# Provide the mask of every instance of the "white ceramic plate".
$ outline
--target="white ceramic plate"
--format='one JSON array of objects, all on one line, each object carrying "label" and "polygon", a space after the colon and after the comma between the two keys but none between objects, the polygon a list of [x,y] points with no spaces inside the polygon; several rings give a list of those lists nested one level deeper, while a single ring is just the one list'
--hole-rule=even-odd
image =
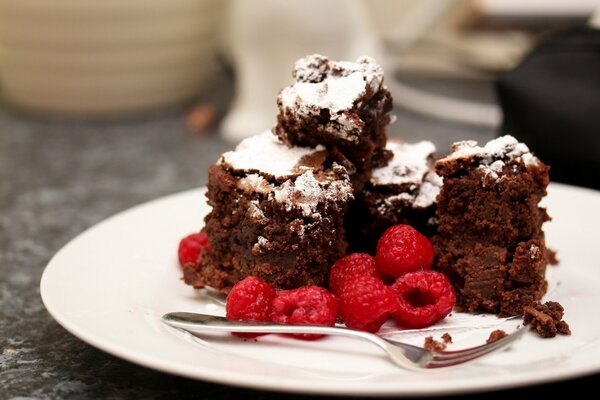
[{"label": "white ceramic plate", "polygon": [[[600,322],[596,308],[600,301],[600,247],[597,242],[600,192],[553,184],[545,202],[554,220],[545,226],[549,245],[557,250],[561,265],[548,268],[552,287],[547,297],[563,304],[574,335],[546,340],[529,333],[509,350],[457,368],[423,373],[408,372],[393,366],[376,347],[350,339],[329,337],[315,342],[307,342],[271,335],[247,342],[228,336],[205,337],[200,339],[165,326],[160,321],[161,314],[172,311],[189,311],[223,314],[222,306],[182,283],[176,257],[176,248],[181,237],[200,228],[207,209],[202,190],[194,190],[159,199],[118,214],[84,232],[58,252],[46,268],[41,283],[41,292],[44,303],[54,318],[71,333],[92,345],[116,356],[147,367],[192,378],[247,387],[306,393],[385,396],[429,395],[472,392],[519,386],[568,378],[600,371]],[[430,332],[405,332],[397,335],[420,345],[425,335],[432,334],[437,337],[448,330],[453,336],[455,349],[483,340],[500,321],[492,316],[471,316],[455,314]]]}]

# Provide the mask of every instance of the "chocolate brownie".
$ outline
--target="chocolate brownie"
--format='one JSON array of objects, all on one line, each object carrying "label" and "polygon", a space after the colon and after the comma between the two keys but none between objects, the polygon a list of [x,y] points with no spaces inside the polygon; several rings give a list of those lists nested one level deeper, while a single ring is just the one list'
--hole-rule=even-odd
[{"label": "chocolate brownie", "polygon": [[352,187],[346,168],[336,163],[324,147],[311,148],[293,147],[289,148],[269,132],[242,141],[235,151],[224,153],[216,164],[210,167],[207,197],[212,210],[205,218],[205,231],[209,237],[210,250],[202,252],[198,265],[184,270],[184,281],[195,287],[209,286],[226,292],[238,281],[250,275],[255,275],[272,284],[275,288],[286,289],[307,285],[325,285],[330,266],[344,254],[347,246],[343,225],[343,220],[349,201],[353,199]]},{"label": "chocolate brownie", "polygon": [[362,186],[369,178],[373,167],[384,164],[389,155],[384,150],[386,142],[386,126],[393,120],[389,113],[392,107],[392,99],[389,91],[383,84],[384,78],[382,69],[371,57],[361,57],[355,62],[335,62],[322,55],[311,55],[297,61],[293,70],[294,84],[283,89],[277,99],[279,112],[274,133],[289,145],[311,146],[324,145],[327,149],[338,149],[354,166],[351,177],[356,189],[360,190]]},{"label": "chocolate brownie", "polygon": [[545,209],[537,205],[546,194],[546,188],[549,182],[548,172],[549,168],[530,152],[526,145],[518,142],[513,136],[503,136],[480,147],[473,141],[460,142],[453,145],[453,153],[435,163],[436,170],[443,179],[443,186],[437,198],[436,216],[438,221],[437,233],[432,239],[436,252],[435,267],[447,275],[457,290],[457,308],[468,311],[479,311],[512,315],[521,314],[523,307],[542,297],[546,290],[545,269],[547,264],[546,249],[542,224],[549,219]]},{"label": "chocolate brownie", "polygon": [[423,141],[413,144],[402,143],[397,141],[389,141],[386,146],[387,150],[391,152],[392,157],[386,166],[374,169],[371,178],[366,184],[363,190],[356,194],[356,199],[352,204],[346,223],[351,249],[355,251],[374,253],[377,241],[386,229],[396,224],[407,224],[412,226],[423,234],[431,235],[435,228],[434,214],[435,210],[435,200],[443,181],[433,170],[433,159],[436,147],[430,141]]}]

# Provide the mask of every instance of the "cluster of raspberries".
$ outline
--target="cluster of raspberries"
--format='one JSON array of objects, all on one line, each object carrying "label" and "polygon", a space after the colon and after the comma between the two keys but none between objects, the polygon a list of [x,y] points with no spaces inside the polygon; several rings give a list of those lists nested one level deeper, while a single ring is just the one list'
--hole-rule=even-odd
[{"label": "cluster of raspberries", "polygon": [[[429,326],[446,317],[452,309],[456,300],[454,289],[446,276],[439,272],[431,270],[434,256],[433,246],[427,238],[408,225],[397,225],[388,229],[379,240],[375,257],[364,253],[353,253],[338,260],[331,269],[328,289],[316,286],[305,286],[291,290],[277,291],[266,282],[255,276],[247,277],[233,286],[227,298],[226,311],[227,318],[239,320],[269,321],[286,324],[306,324],[334,326],[339,317],[348,328],[375,333],[391,316],[403,328],[421,328]],[[293,335],[302,339],[315,340],[320,335]],[[184,243],[187,238],[180,244],[180,262],[182,253],[189,246]],[[254,334],[242,334],[247,337]]]}]

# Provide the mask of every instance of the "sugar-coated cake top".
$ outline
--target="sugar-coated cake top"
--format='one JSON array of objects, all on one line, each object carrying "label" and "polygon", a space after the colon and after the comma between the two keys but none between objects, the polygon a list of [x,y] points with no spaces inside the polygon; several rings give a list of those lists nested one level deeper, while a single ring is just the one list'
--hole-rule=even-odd
[{"label": "sugar-coated cake top", "polygon": [[522,161],[525,166],[539,165],[539,159],[533,155],[525,144],[520,142],[511,135],[505,135],[490,141],[482,147],[477,145],[477,142],[473,140],[457,142],[452,145],[453,152],[449,155],[437,161],[435,165],[443,165],[453,161],[464,159],[475,159],[480,163],[479,168],[496,179],[504,168],[506,163],[514,161],[518,162]]},{"label": "sugar-coated cake top", "polygon": [[[299,209],[304,217],[321,218],[318,209],[320,204],[326,208],[330,206],[338,206],[339,202],[345,203],[353,199],[353,189],[346,172],[345,168],[334,163],[334,172],[342,176],[332,180],[330,176],[323,177],[309,169],[297,176],[288,179],[280,185],[271,183],[261,175],[255,174],[250,174],[240,179],[238,185],[240,189],[264,194],[269,199],[284,204],[286,210]],[[257,204],[257,209],[253,213],[261,210]]]},{"label": "sugar-coated cake top", "polygon": [[303,58],[297,61],[292,74],[296,82],[292,85],[283,89],[278,96],[278,104],[280,108],[291,113],[297,117],[314,116],[320,116],[322,110],[328,110],[330,119],[337,123],[336,129],[331,128],[332,132],[347,140],[355,140],[356,132],[361,121],[346,114],[345,111],[351,110],[360,100],[379,91],[382,86],[384,74],[382,68],[370,57],[360,57],[356,62],[332,61],[324,56],[315,54]]},{"label": "sugar-coated cake top", "polygon": [[[377,92],[383,83],[384,73],[382,68],[373,58],[366,56],[359,57],[356,62],[342,61],[333,61],[322,55],[314,54],[300,59],[295,63],[292,75],[298,83],[314,83],[335,82],[333,80],[359,76],[371,89],[373,93]],[[325,85],[311,87],[315,88],[320,88]]]},{"label": "sugar-coated cake top", "polygon": [[385,148],[392,151],[393,155],[386,166],[373,170],[371,182],[376,185],[388,185],[393,184],[400,185],[414,183],[420,184],[423,180],[424,175],[431,170],[431,160],[436,150],[434,144],[429,141],[423,141],[412,144],[403,143],[389,140]]},{"label": "sugar-coated cake top", "polygon": [[490,141],[482,147],[478,146],[476,141],[469,140],[454,143],[452,146],[453,153],[452,153],[444,159],[451,159],[477,157],[489,164],[498,159],[506,159],[510,160],[518,158],[522,158],[524,162],[528,165],[539,162],[536,157],[532,155],[526,144],[520,142],[511,135],[505,135]]},{"label": "sugar-coated cake top", "polygon": [[436,149],[432,142],[426,141],[410,144],[393,141],[388,141],[386,149],[392,151],[393,156],[386,166],[374,170],[371,180],[371,185],[396,185],[405,187],[404,191],[387,198],[385,204],[379,205],[384,213],[386,206],[392,207],[395,201],[407,202],[416,208],[427,208],[434,203],[442,185],[442,180],[432,169],[431,164]]},{"label": "sugar-coated cake top", "polygon": [[[314,165],[310,161],[310,156],[318,156],[326,151],[321,145],[316,148],[288,147],[269,131],[261,134],[245,139],[232,151],[223,154],[217,163],[234,170],[244,172],[245,176],[239,179],[238,185],[240,189],[264,194],[268,198],[285,205],[286,210],[299,209],[305,217],[318,218],[318,206],[336,205],[339,201],[346,202],[353,198],[353,189],[346,168],[335,163],[326,171],[322,165]],[[252,213],[258,217],[261,211],[259,206],[255,204]]]},{"label": "sugar-coated cake top", "polygon": [[300,147],[288,147],[269,131],[266,131],[258,135],[244,139],[236,148],[235,151],[230,151],[223,154],[217,163],[222,164],[226,164],[236,170],[261,172],[276,177],[283,177],[290,176],[297,173],[297,167],[303,158],[317,152],[325,149],[321,145],[316,148]]}]

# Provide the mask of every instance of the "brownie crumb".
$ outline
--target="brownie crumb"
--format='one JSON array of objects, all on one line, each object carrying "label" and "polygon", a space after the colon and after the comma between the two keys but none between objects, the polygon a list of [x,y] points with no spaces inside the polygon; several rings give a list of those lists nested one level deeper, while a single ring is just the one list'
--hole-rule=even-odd
[{"label": "brownie crumb", "polygon": [[559,260],[557,257],[557,252],[554,250],[547,248],[546,251],[546,257],[548,261],[548,264],[554,266],[559,264]]},{"label": "brownie crumb", "polygon": [[452,338],[450,334],[446,332],[446,333],[443,334],[441,338],[442,339],[444,343],[449,344],[447,343],[452,343]]},{"label": "brownie crumb", "polygon": [[433,336],[429,336],[425,338],[425,339],[423,347],[428,350],[434,352],[440,352],[446,349],[446,344],[440,341],[434,339]]},{"label": "brownie crumb", "polygon": [[524,319],[523,317],[524,325],[531,325],[531,329],[537,332],[541,337],[546,338],[555,337],[557,334],[570,335],[571,333],[569,326],[564,320],[563,322],[564,308],[557,302],[549,301],[543,304],[539,302],[535,302],[530,305],[523,308]]},{"label": "brownie crumb", "polygon": [[486,339],[486,344],[489,344],[494,342],[504,337],[508,336],[508,335],[504,330],[498,329],[491,332],[487,340]]}]

